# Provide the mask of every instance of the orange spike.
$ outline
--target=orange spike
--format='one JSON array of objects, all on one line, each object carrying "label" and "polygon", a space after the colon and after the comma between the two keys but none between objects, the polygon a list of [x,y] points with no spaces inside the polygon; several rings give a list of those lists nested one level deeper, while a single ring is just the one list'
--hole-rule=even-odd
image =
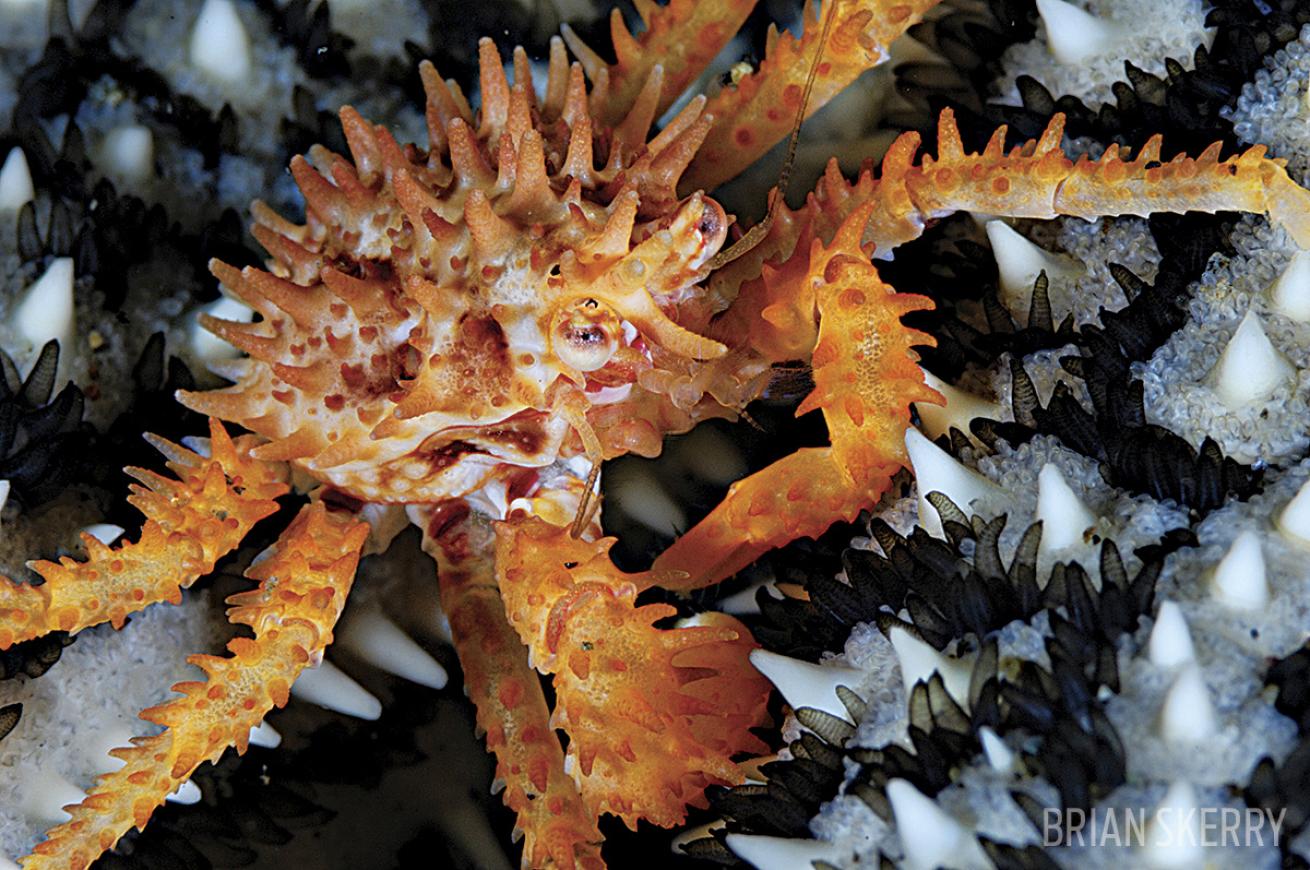
[{"label": "orange spike", "polygon": [[582,68],[575,62],[570,69],[564,103],[561,116],[565,122],[571,129],[576,128],[583,116],[590,118],[590,110],[588,104],[585,81]]},{"label": "orange spike", "polygon": [[305,199],[307,207],[312,210],[326,223],[340,227],[349,225],[352,220],[351,211],[344,195],[330,183],[301,155],[297,155],[291,159],[290,170]]},{"label": "orange spike", "polygon": [[464,218],[473,242],[473,255],[480,264],[485,265],[497,263],[514,245],[517,235],[514,226],[494,212],[485,194],[480,190],[474,190],[467,197],[464,210]]},{"label": "orange spike", "polygon": [[[634,154],[644,146],[658,107],[664,78],[663,66],[656,64],[651,70],[631,109],[621,123],[614,129],[613,138],[617,147],[613,149],[616,153],[623,148],[630,149]],[[616,158],[611,157],[611,163]]]},{"label": "orange spike", "polygon": [[1061,145],[1066,120],[1064,113],[1054,113],[1035,146],[1034,156],[1041,156],[1053,152],[1059,152]]},{"label": "orange spike", "polygon": [[689,101],[685,107],[673,118],[647,146],[647,152],[653,156],[657,156],[697,121],[701,118],[707,101],[704,95],[699,95]]},{"label": "orange spike", "polygon": [[565,98],[568,89],[569,69],[567,54],[563,41],[557,36],[552,36],[550,42],[547,81],[545,89],[545,98],[542,111],[545,121],[551,122],[560,117],[563,110]]},{"label": "orange spike", "polygon": [[447,146],[447,127],[454,119],[462,117],[449,88],[434,65],[427,59],[419,64],[419,71],[426,98],[425,105],[425,116],[429,137],[429,146],[432,151],[439,153],[444,152]]},{"label": "orange spike", "polygon": [[641,53],[640,45],[626,26],[622,13],[618,8],[612,8],[610,16],[610,27],[612,46],[617,59],[617,65],[622,66],[630,65]]},{"label": "orange spike", "polygon": [[525,89],[527,101],[530,108],[536,108],[536,96],[530,62],[525,49],[521,46],[516,46],[513,51],[514,80],[516,85],[522,85]]},{"label": "orange spike", "polygon": [[381,158],[371,125],[351,106],[343,106],[339,113],[345,137],[361,179],[367,184],[372,184],[381,170]]},{"label": "orange spike", "polygon": [[331,364],[324,362],[302,367],[273,362],[271,367],[275,375],[286,383],[312,395],[319,396],[326,394],[336,385],[338,378]]},{"label": "orange spike", "polygon": [[601,260],[625,256],[631,248],[631,239],[640,199],[636,191],[629,188],[619,195],[611,205],[610,213],[602,232],[585,246],[583,253],[589,254],[592,259]]},{"label": "orange spike", "polygon": [[568,148],[564,165],[559,176],[573,178],[590,188],[596,187],[593,160],[593,134],[590,116],[584,113],[580,118],[579,123],[571,129]]},{"label": "orange spike", "polygon": [[383,281],[358,279],[331,267],[324,267],[320,273],[321,280],[332,294],[347,304],[358,319],[362,321],[369,321],[387,310],[387,298],[386,285]]},{"label": "orange spike", "polygon": [[234,291],[254,307],[260,307],[255,303],[261,299],[267,300],[291,317],[299,325],[310,329],[323,319],[323,311],[311,290],[253,267],[246,267],[240,274],[246,293],[234,287]]},{"label": "orange spike", "polygon": [[961,161],[966,157],[958,128],[955,122],[953,110],[946,108],[940,113],[938,128],[938,161],[945,163]]},{"label": "orange spike", "polygon": [[508,82],[500,55],[493,40],[484,36],[479,42],[479,57],[481,100],[481,123],[479,129],[479,138],[486,139],[496,137],[503,129],[508,119],[510,95]]},{"label": "orange spike", "polygon": [[484,157],[480,145],[474,137],[470,128],[462,119],[457,118],[451,122],[447,129],[452,168],[460,187],[481,187],[488,186],[493,182],[494,178],[491,168]]},{"label": "orange spike", "polygon": [[279,358],[282,343],[280,339],[264,336],[250,331],[261,326],[257,324],[243,323],[216,318],[208,314],[200,314],[199,323],[213,334],[258,359],[267,360]]},{"label": "orange spike", "polygon": [[517,81],[511,90],[508,120],[506,130],[517,148],[524,134],[533,127],[531,112],[531,80],[521,83]]},{"label": "orange spike", "polygon": [[523,134],[517,157],[517,173],[513,189],[506,206],[506,212],[528,219],[544,217],[545,213],[556,209],[559,203],[549,184],[545,163],[544,147],[541,134],[533,128]]}]

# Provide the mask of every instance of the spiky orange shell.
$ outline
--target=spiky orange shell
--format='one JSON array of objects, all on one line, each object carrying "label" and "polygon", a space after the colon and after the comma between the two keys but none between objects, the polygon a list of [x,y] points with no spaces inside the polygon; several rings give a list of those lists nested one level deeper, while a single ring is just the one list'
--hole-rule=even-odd
[{"label": "spiky orange shell", "polygon": [[[228,389],[180,396],[193,409],[238,422],[271,440],[256,453],[260,458],[292,460],[320,479],[369,501],[420,502],[461,495],[480,488],[499,465],[543,465],[579,449],[561,407],[575,393],[597,404],[628,399],[645,408],[639,378],[658,366],[719,356],[725,348],[678,325],[679,310],[725,236],[727,220],[718,205],[698,194],[679,201],[677,182],[710,126],[696,99],[648,143],[646,137],[661,98],[661,72],[656,66],[626,113],[611,127],[599,121],[617,114],[595,91],[589,99],[580,65],[569,66],[559,42],[552,49],[544,102],[537,103],[525,54],[516,51],[512,86],[490,39],[480,44],[482,107],[475,117],[459,90],[424,64],[430,150],[401,145],[347,107],[341,116],[354,163],[318,147],[290,167],[307,203],[307,223],[297,227],[257,205],[255,234],[272,255],[272,273],[214,263],[214,272],[231,291],[263,315],[255,325],[205,319],[210,330],[250,354],[220,371],[237,382]],[[584,302],[604,307],[623,328],[612,360],[598,371],[586,372],[558,351],[560,312]],[[627,449],[617,441],[606,446],[607,455]]]}]

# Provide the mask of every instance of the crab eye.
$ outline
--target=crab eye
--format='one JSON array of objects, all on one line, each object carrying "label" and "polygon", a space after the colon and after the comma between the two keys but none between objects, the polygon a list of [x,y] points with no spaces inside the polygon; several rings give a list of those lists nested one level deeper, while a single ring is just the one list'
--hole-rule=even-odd
[{"label": "crab eye", "polygon": [[599,369],[607,363],[617,348],[621,329],[620,319],[609,307],[591,298],[585,298],[576,301],[565,307],[556,315],[552,336],[554,351],[563,363],[579,371],[588,372]]}]

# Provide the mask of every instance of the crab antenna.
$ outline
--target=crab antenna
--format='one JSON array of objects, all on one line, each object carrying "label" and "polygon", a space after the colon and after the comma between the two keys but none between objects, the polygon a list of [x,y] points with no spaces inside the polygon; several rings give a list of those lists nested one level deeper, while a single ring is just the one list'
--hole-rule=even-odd
[{"label": "crab antenna", "polygon": [[800,132],[806,116],[806,111],[818,70],[822,62],[823,54],[834,15],[835,4],[827,4],[824,13],[824,21],[815,58],[809,70],[799,108],[789,138],[786,156],[776,185],[770,193],[769,208],[764,218],[727,249],[719,252],[707,262],[710,270],[718,269],[747,254],[759,244],[770,229],[780,205],[784,203],[797,150]]}]

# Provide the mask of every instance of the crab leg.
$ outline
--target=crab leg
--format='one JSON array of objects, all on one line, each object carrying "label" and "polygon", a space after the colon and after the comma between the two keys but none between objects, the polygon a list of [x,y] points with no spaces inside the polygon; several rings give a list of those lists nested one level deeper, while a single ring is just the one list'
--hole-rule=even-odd
[{"label": "crab leg", "polygon": [[210,418],[210,458],[154,436],[147,437],[165,455],[176,480],[143,469],[130,468],[126,471],[141,483],[132,486],[131,502],[146,516],[139,541],[109,547],[85,533],[81,537],[89,559],[80,563],[66,557],[57,562],[37,561],[29,564],[45,581],[40,587],[0,578],[0,649],[54,631],[76,632],[105,621],[120,629],[129,615],[159,601],[180,604],[182,590],[212,570],[216,562],[238,545],[255,523],[278,509],[274,499],[287,491],[280,467],[250,458],[249,451],[257,442],[251,435],[232,440],[218,421]]},{"label": "crab leg", "polygon": [[756,4],[756,0],[723,0],[717,3],[698,0],[674,0],[662,6],[650,0],[636,0],[635,5],[646,28],[636,37],[626,28],[621,11],[616,8],[611,11],[611,38],[617,61],[609,66],[566,25],[561,30],[569,48],[582,64],[596,91],[593,103],[602,113],[596,119],[608,125],[617,125],[632,107],[654,69],[659,66],[662,84],[654,114],[658,118],[688,88],[738,31]]},{"label": "crab leg", "polygon": [[1162,136],[1153,136],[1128,160],[1113,143],[1096,161],[1084,155],[1072,162],[1061,150],[1065,117],[1056,113],[1040,137],[1005,153],[1006,126],[997,129],[981,153],[966,153],[951,109],[939,117],[937,158],[925,155],[917,167],[913,162],[919,143],[918,134],[904,133],[889,149],[872,196],[878,204],[866,234],[883,251],[919,236],[926,221],[965,209],[1006,216],[1045,219],[1068,215],[1089,220],[1104,216],[1232,210],[1264,214],[1283,226],[1302,248],[1310,248],[1310,194],[1287,176],[1284,160],[1267,158],[1263,145],[1220,161],[1221,143],[1216,142],[1195,158],[1180,154],[1162,163]]},{"label": "crab leg", "polygon": [[[812,0],[803,11],[805,31],[800,40],[771,28],[764,58],[757,70],[725,88],[708,101],[706,110],[716,121],[680,184],[681,191],[710,190],[736,176],[790,133],[801,105],[806,83],[820,50],[821,19]],[[939,0],[833,0],[831,11],[825,7],[821,14],[833,16],[805,111],[808,118],[863,73],[889,59],[889,44],[920,20]]]},{"label": "crab leg", "polygon": [[121,769],[102,776],[83,803],[69,809],[72,819],[48,832],[47,838],[21,863],[25,870],[85,868],[132,827],[143,828],[154,810],[205,761],[214,761],[231,745],[244,753],[251,731],[273,707],[286,705],[292,683],[304,668],[320,660],[346,599],[369,527],[349,513],[331,512],[319,501],[305,507],[272,548],[270,555],[247,570],[247,576],[260,582],[258,589],[230,597],[229,620],[254,629],[254,638],[238,638],[228,643],[229,657],[195,655],[188,660],[205,671],[207,679],[173,686],[182,696],[142,712],[143,719],[166,727],[156,736],[134,738],[132,747],[113,750],[112,754],[126,763]]},{"label": "crab leg", "polygon": [[765,354],[783,359],[810,356],[816,385],[796,414],[822,409],[832,443],[831,447],[803,449],[734,484],[723,502],[657,559],[652,570],[667,575],[659,585],[683,591],[715,583],[749,564],[768,550],[802,536],[817,536],[838,519],[850,519],[879,499],[904,461],[903,433],[910,423],[908,406],[915,401],[941,401],[937,393],[926,386],[910,347],[933,344],[932,337],[901,325],[901,315],[932,306],[925,297],[897,293],[881,281],[869,258],[870,247],[862,243],[863,230],[877,203],[866,201],[845,217],[829,245],[805,235],[787,262],[766,270],[758,283],[744,287],[736,318],[744,307],[758,327],[742,334]]},{"label": "crab leg", "polygon": [[438,561],[441,606],[450,623],[464,675],[466,692],[476,706],[478,727],[486,732],[486,746],[497,758],[496,782],[505,788],[504,803],[517,814],[517,830],[525,836],[522,867],[601,868],[600,845],[602,838],[592,817],[585,811],[575,784],[564,772],[564,753],[555,734],[539,680],[518,635],[506,619],[504,606],[497,590],[491,554],[494,545],[490,523],[459,498],[437,505],[411,509],[411,515],[424,529],[424,549]]}]

